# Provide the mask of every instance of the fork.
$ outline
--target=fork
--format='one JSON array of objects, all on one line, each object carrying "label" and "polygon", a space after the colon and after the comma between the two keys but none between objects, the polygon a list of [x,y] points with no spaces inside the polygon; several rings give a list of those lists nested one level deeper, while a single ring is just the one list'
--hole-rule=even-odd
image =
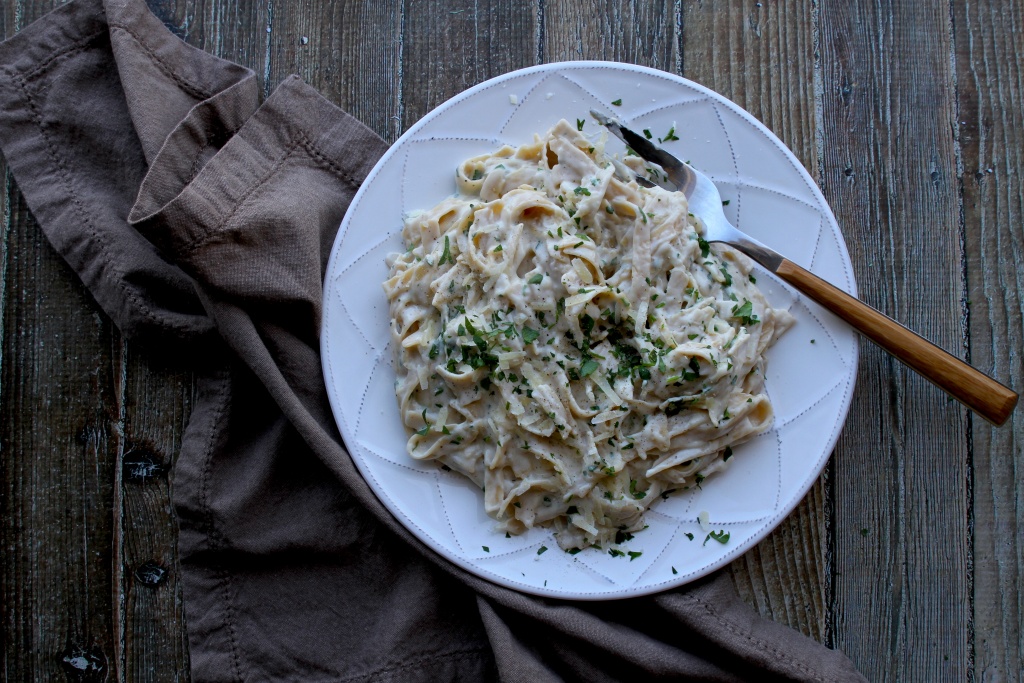
[{"label": "fork", "polygon": [[[665,172],[665,180],[655,175],[652,182],[670,191],[680,191],[687,197],[691,213],[700,218],[704,224],[706,241],[724,243],[739,250],[843,320],[864,336],[907,365],[952,397],[996,426],[1004,424],[1018,401],[1017,393],[930,342],[882,313],[817,276],[734,227],[725,215],[720,194],[714,183],[706,176],[613,119],[591,109],[591,115],[644,160],[658,164]],[[652,181],[635,175],[637,181],[649,185]],[[621,163],[615,165],[618,171],[629,170]]]}]

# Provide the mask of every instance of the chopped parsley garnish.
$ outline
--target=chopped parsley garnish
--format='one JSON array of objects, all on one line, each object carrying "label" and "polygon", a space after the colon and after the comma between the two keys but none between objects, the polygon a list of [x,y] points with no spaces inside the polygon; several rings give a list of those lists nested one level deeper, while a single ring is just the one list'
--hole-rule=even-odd
[{"label": "chopped parsley garnish", "polygon": [[709,254],[710,250],[710,246],[708,242],[701,237],[699,235],[697,239],[699,245],[702,258],[707,258]]},{"label": "chopped parsley garnish", "polygon": [[481,546],[484,551],[486,552],[490,552],[490,550],[488,546]]},{"label": "chopped parsley garnish", "polygon": [[744,298],[744,304],[734,306],[732,310],[732,316],[739,319],[743,325],[750,326],[758,323],[759,321],[758,317],[752,313],[752,303],[748,300]]},{"label": "chopped parsley garnish", "polygon": [[630,559],[630,561],[632,561],[636,559],[641,556],[642,556],[643,553],[639,551],[630,551],[627,553]]},{"label": "chopped parsley garnish", "polygon": [[577,129],[578,131],[582,131],[585,123],[585,119],[577,119],[576,121]]},{"label": "chopped parsley garnish", "polygon": [[729,540],[730,534],[723,530],[717,532],[713,531],[708,534],[704,541],[702,545],[706,545],[707,541],[712,539],[722,544],[726,544]]},{"label": "chopped parsley garnish", "polygon": [[723,275],[724,279],[724,286],[732,286],[732,277],[725,265],[724,265],[719,269]]},{"label": "chopped parsley garnish", "polygon": [[438,262],[438,266],[443,265],[446,261],[454,264],[455,262],[450,252],[450,247],[449,238],[446,234],[444,244],[444,248],[440,259]]},{"label": "chopped parsley garnish", "polygon": [[528,279],[528,284],[540,284],[543,279],[543,275],[539,273],[532,276]]},{"label": "chopped parsley garnish", "polygon": [[590,196],[591,192],[586,188],[581,186],[574,189],[574,193],[577,195],[583,195]]},{"label": "chopped parsley garnish", "polygon": [[648,140],[652,139],[652,135],[649,129],[643,129],[643,133]]},{"label": "chopped parsley garnish", "polygon": [[541,555],[549,549],[546,546],[542,545],[537,551],[537,555]]},{"label": "chopped parsley garnish", "polygon": [[524,327],[522,331],[522,336],[524,343],[531,343],[536,340],[539,336],[539,332],[529,327]]},{"label": "chopped parsley garnish", "polygon": [[587,359],[580,367],[579,372],[580,376],[584,377],[588,376],[598,369],[599,365],[595,360],[591,359]]},{"label": "chopped parsley garnish", "polygon": [[629,490],[632,496],[636,499],[642,499],[646,497],[647,493],[646,491],[638,491],[636,487],[637,485],[637,481],[631,478],[630,483]]},{"label": "chopped parsley garnish", "polygon": [[621,106],[622,102],[622,100],[621,98],[611,102],[612,105],[617,106]]},{"label": "chopped parsley garnish", "polygon": [[676,128],[672,127],[661,141],[666,142],[676,140],[680,140],[675,134],[675,129]]}]

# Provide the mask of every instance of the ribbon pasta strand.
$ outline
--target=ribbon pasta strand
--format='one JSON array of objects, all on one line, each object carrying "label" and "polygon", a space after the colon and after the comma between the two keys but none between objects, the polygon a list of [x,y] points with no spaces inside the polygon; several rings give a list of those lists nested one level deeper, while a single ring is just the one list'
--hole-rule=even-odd
[{"label": "ribbon pasta strand", "polygon": [[[484,508],[502,530],[517,534],[537,525],[554,525],[557,541],[566,551],[607,544],[643,528],[643,512],[660,497],[696,486],[726,465],[734,446],[769,428],[774,414],[764,388],[765,351],[793,321],[787,311],[773,309],[756,286],[749,260],[734,250],[704,241],[701,221],[689,213],[684,195],[621,181],[604,151],[563,120],[531,143],[468,159],[456,169],[457,195],[407,219],[403,232],[407,251],[389,256],[390,276],[383,286],[389,301],[397,372],[396,394],[403,421],[411,431],[407,449],[413,458],[437,461],[473,480],[484,492]],[[621,161],[638,169],[636,156]]]}]

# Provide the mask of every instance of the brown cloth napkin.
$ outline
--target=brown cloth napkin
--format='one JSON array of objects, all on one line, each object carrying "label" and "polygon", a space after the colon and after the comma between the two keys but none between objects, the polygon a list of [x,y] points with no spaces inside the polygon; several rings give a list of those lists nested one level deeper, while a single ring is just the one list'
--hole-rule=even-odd
[{"label": "brown cloth napkin", "polygon": [[199,395],[173,471],[173,497],[180,524],[179,546],[193,678],[202,681],[283,680],[316,681],[615,681],[631,679],[863,681],[844,656],[780,625],[763,620],[739,600],[723,574],[648,598],[585,604],[535,598],[490,584],[458,569],[426,549],[387,513],[358,474],[338,435],[326,398],[318,354],[323,270],[344,210],[385,146],[377,136],[294,77],[285,81],[261,106],[253,72],[188,46],[163,27],[141,0],[73,0],[0,45],[0,148],[43,231],[124,335],[193,364],[201,376]]}]

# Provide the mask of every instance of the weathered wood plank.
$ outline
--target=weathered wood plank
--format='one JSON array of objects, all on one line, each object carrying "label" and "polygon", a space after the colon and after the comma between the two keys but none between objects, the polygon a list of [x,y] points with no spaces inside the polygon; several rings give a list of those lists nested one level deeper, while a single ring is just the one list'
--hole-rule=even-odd
[{"label": "weathered wood plank", "polygon": [[[837,215],[850,248],[862,298],[953,353],[962,354],[961,319],[962,282],[954,126],[955,112],[948,3],[938,1],[909,3],[853,1],[820,5],[819,27],[821,102],[820,184]],[[833,587],[835,644],[847,652],[870,680],[965,680],[971,668],[968,501],[969,473],[965,412],[922,379],[865,342],[851,415],[831,465]]]},{"label": "weathered wood plank", "polygon": [[609,0],[582,12],[579,3],[563,0],[552,0],[544,3],[543,57],[545,62],[584,59],[629,62],[678,73],[680,68],[679,55],[678,6],[670,0],[657,0],[625,3]]},{"label": "weathered wood plank", "polygon": [[[113,462],[116,456],[116,412],[111,410],[116,381],[112,371],[113,331],[76,277],[46,241],[3,163],[3,184],[0,193],[3,217],[0,334],[2,425],[0,429],[0,487],[2,567],[0,578],[5,680],[58,680],[66,677],[97,682],[114,670],[117,647],[113,616],[114,575],[112,557]],[[7,2],[2,11],[3,38],[10,37],[61,2]]]},{"label": "weathered wood plank", "polygon": [[[1024,116],[1019,105],[1024,99],[1024,10],[1020,3],[967,3],[952,3],[955,37],[964,218],[971,363],[1020,390],[1024,373],[1024,259],[1024,187],[1020,175],[1024,162]],[[1024,422],[1019,408],[1010,422],[998,430],[976,418],[972,420],[973,469],[974,627],[974,674],[977,681],[1019,681],[1024,675],[1024,602],[1020,588],[1024,577],[1024,479]]]},{"label": "weathered wood plank", "polygon": [[408,0],[405,4],[402,36],[401,107],[400,117],[403,131],[432,109],[450,97],[480,82],[503,73],[535,64],[539,31],[537,0],[494,0],[472,3],[461,0],[440,0],[424,3]]},{"label": "weathered wood plank", "polygon": [[399,113],[400,100],[402,8],[400,3],[324,3],[318,0],[303,0],[281,6],[275,11],[271,62],[271,83],[276,84],[292,73],[299,75],[328,99],[354,116],[388,141],[393,142],[402,132]]},{"label": "weathered wood plank", "polygon": [[6,172],[3,193],[3,257],[0,401],[4,408],[0,428],[0,520],[0,545],[3,549],[0,578],[0,606],[3,621],[4,679],[9,680],[57,680],[80,672],[83,681],[98,681],[113,668],[115,648],[112,618],[112,537],[113,465],[116,453],[115,416],[104,407],[113,405],[112,330],[71,270],[49,246]]},{"label": "weathered wood plank", "polygon": [[118,659],[119,680],[175,681],[188,680],[189,661],[182,592],[178,572],[176,540],[177,528],[171,505],[169,475],[192,404],[193,379],[190,373],[181,369],[183,358],[173,358],[170,366],[127,343],[120,350],[116,363],[121,373],[120,407],[122,436],[116,473],[115,520],[115,573],[118,579],[117,606],[120,651]]},{"label": "weathered wood plank", "polygon": [[[792,149],[813,177],[817,177],[815,94],[814,89],[813,6],[799,0],[767,3],[687,3],[682,8],[683,47],[682,56],[683,74],[728,97],[757,117]],[[826,639],[827,611],[825,548],[827,533],[824,509],[825,485],[820,478],[799,507],[771,534],[730,568],[739,593],[763,614],[822,641]]]}]

